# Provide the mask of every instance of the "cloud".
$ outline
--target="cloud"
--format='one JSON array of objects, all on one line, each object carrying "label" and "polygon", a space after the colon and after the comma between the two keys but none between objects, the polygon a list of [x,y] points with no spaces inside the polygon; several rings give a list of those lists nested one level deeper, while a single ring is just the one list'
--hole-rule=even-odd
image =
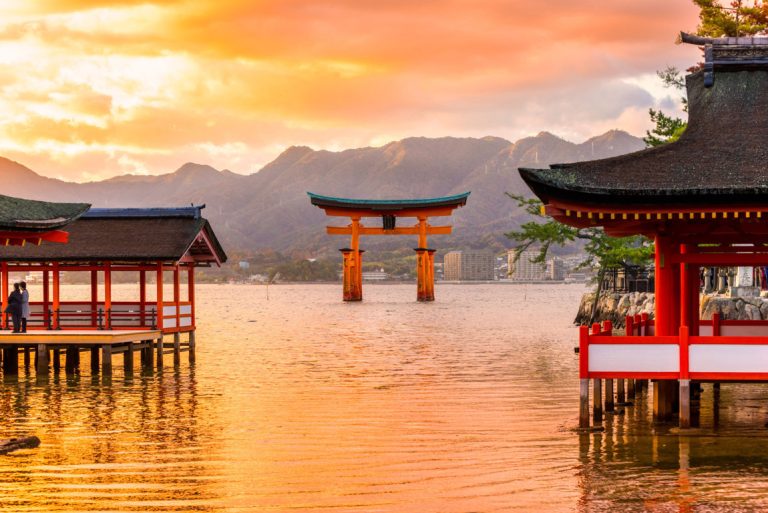
[{"label": "cloud", "polygon": [[365,0],[268,0],[178,1],[41,0],[4,6],[0,32],[0,151],[40,171],[78,180],[127,172],[156,173],[171,171],[190,159],[241,172],[253,172],[288,145],[305,144],[320,148],[343,148],[414,135],[498,135],[512,139],[546,129],[566,136],[587,137],[606,127],[643,130],[641,112],[664,103],[671,92],[655,85],[654,70],[673,65],[683,68],[698,59],[697,49],[671,44],[679,28],[693,28],[697,12],[686,2],[622,2],[550,0],[544,4],[519,0]]}]

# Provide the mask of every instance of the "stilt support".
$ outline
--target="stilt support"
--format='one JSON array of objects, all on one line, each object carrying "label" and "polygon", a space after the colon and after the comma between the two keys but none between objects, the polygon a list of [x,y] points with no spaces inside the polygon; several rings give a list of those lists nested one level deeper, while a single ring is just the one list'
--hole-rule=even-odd
[{"label": "stilt support", "polygon": [[92,374],[98,374],[100,369],[100,356],[98,347],[92,347],[90,351],[91,351],[90,365]]},{"label": "stilt support", "polygon": [[618,379],[616,381],[617,391],[616,389],[617,404],[622,405],[626,404],[625,387],[625,383],[624,379]]},{"label": "stilt support", "polygon": [[599,379],[593,379],[593,421],[595,425],[602,423],[602,381]]},{"label": "stilt support", "polygon": [[[69,346],[66,348],[65,361],[65,370],[66,374],[74,374],[76,370],[79,366],[79,348],[76,346]],[[56,352],[54,352],[54,358],[56,358]]]},{"label": "stilt support", "polygon": [[105,376],[111,376],[112,372],[112,349],[110,344],[104,344],[101,346],[102,366],[102,374]]},{"label": "stilt support", "polygon": [[580,394],[579,427],[583,429],[586,429],[590,427],[589,410],[589,379],[580,379]]},{"label": "stilt support", "polygon": [[7,347],[3,349],[3,370],[5,375],[18,375],[18,347]]},{"label": "stilt support", "polygon": [[614,383],[612,379],[605,379],[605,413],[613,413],[615,409],[614,406]]},{"label": "stilt support", "polygon": [[195,363],[196,356],[195,351],[196,347],[195,346],[196,341],[195,338],[195,330],[193,330],[188,333],[189,338],[188,339],[189,363],[191,364]]},{"label": "stilt support", "polygon": [[691,396],[690,379],[681,379],[679,382],[679,402],[680,406],[679,423],[679,428],[691,428],[691,406],[690,402]]},{"label": "stilt support", "polygon": [[629,402],[635,401],[636,393],[635,380],[633,379],[628,379],[627,382],[627,397]]},{"label": "stilt support", "polygon": [[173,349],[174,367],[178,367],[180,364],[180,333],[176,331],[173,335]]},{"label": "stilt support", "polygon": [[48,375],[49,369],[49,359],[48,346],[45,344],[37,344],[37,367],[36,371],[38,376]]},{"label": "stilt support", "polygon": [[124,353],[124,372],[126,376],[132,374],[134,370],[134,351],[135,351],[133,342],[128,344]]},{"label": "stilt support", "polygon": [[[163,338],[162,336],[157,339],[156,345],[157,355],[157,368],[162,370],[163,366],[163,353],[164,349]],[[151,345],[151,341],[150,342]]]},{"label": "stilt support", "polygon": [[673,396],[676,391],[676,382],[671,380],[658,380],[654,382],[653,399],[653,414],[656,420],[662,421],[671,419],[673,415],[673,406],[675,399]]}]

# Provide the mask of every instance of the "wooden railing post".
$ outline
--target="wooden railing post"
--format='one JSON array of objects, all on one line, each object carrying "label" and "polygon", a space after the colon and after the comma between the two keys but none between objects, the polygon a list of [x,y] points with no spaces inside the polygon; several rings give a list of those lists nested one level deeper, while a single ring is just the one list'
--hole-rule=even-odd
[{"label": "wooden railing post", "polygon": [[625,317],[625,332],[626,336],[632,336],[634,333],[634,321],[633,317],[629,315]]},{"label": "wooden railing post", "polygon": [[712,336],[720,336],[721,334],[721,321],[720,314],[717,312],[712,315]]},{"label": "wooden railing post", "polygon": [[588,357],[589,353],[589,328],[586,326],[580,326],[579,331],[579,375],[581,379],[588,379],[589,377]]}]

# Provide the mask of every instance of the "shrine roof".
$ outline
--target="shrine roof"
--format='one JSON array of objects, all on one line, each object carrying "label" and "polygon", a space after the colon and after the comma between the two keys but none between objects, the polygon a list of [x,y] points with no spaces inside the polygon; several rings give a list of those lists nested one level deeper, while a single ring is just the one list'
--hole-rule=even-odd
[{"label": "shrine roof", "polygon": [[432,198],[412,199],[356,199],[325,196],[307,192],[313,205],[323,208],[337,208],[355,210],[388,211],[393,211],[409,209],[444,207],[451,207],[455,208],[465,205],[470,192],[449,196]]},{"label": "shrine roof", "polygon": [[37,232],[53,230],[63,227],[87,211],[90,205],[85,203],[56,203],[24,199],[0,195],[0,230],[7,231],[14,231]]},{"label": "shrine roof", "polygon": [[529,187],[546,203],[557,200],[600,206],[696,204],[761,203],[768,200],[768,106],[768,37],[732,38],[703,38],[682,34],[682,41],[705,46],[705,68],[686,77],[689,106],[688,127],[678,141],[628,154],[605,159],[565,164],[556,164],[547,169],[520,168],[520,174]]},{"label": "shrine roof", "polygon": [[227,257],[209,222],[199,214],[202,207],[186,207],[182,209],[93,209],[66,227],[69,237],[69,244],[16,247],[6,247],[0,254],[0,261],[68,262],[102,262],[111,261],[116,263],[177,262],[183,259],[201,264],[226,262]]}]

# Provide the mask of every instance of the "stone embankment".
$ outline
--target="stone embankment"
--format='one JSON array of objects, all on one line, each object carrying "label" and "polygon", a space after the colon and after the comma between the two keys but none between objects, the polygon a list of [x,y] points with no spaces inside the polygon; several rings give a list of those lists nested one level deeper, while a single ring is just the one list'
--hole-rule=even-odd
[{"label": "stone embankment", "polygon": [[[603,293],[599,300],[595,322],[610,320],[616,328],[624,326],[626,316],[646,313],[653,318],[654,304],[654,293],[633,292],[631,293]],[[580,324],[589,324],[594,298],[594,293],[586,293],[582,297],[575,323]]]},{"label": "stone embankment", "polygon": [[[713,295],[709,295],[701,297],[701,319],[711,319],[714,313],[720,313],[721,319],[736,320],[768,320],[768,298],[760,297],[739,297],[735,298]],[[595,322],[610,320],[615,327],[619,328],[624,326],[626,316],[647,313],[652,319],[654,307],[654,293],[632,292],[634,293],[603,293],[600,298]],[[575,324],[588,324],[594,297],[594,293],[587,293],[582,297]]]}]

